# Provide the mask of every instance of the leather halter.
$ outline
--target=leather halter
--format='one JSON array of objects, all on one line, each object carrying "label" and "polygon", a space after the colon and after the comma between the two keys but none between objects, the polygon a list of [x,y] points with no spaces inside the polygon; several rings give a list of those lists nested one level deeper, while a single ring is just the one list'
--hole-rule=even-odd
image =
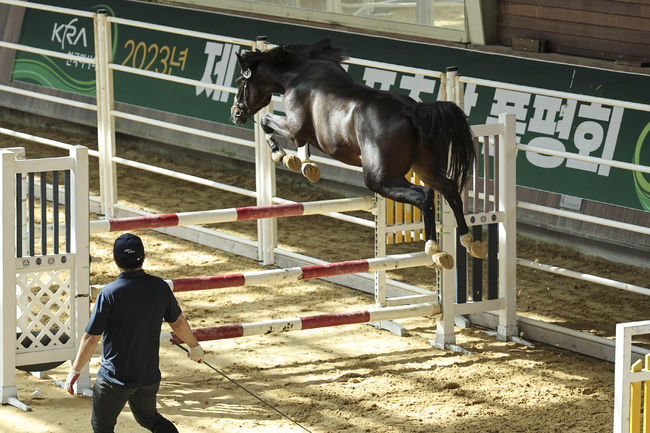
[{"label": "leather halter", "polygon": [[252,74],[250,69],[248,68],[242,71],[241,76],[243,79],[243,85],[242,98],[235,97],[234,106],[242,113],[247,116],[250,116],[250,110],[247,104],[248,82]]}]

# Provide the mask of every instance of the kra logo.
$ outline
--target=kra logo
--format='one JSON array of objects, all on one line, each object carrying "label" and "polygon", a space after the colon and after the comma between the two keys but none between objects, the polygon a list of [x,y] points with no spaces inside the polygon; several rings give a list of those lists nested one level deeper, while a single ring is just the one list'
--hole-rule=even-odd
[{"label": "kra logo", "polygon": [[77,45],[81,39],[83,46],[87,47],[86,29],[84,27],[78,28],[75,25],[79,18],[73,18],[70,22],[62,24],[54,23],[51,41],[56,42],[61,44],[61,49],[64,50],[66,45]]}]

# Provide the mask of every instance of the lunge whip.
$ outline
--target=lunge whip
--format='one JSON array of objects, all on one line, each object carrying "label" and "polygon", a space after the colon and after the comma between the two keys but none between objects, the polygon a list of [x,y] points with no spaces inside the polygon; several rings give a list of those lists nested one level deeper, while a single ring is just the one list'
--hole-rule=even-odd
[{"label": "lunge whip", "polygon": [[[272,410],[293,423],[308,433],[312,433],[312,432],[293,419],[270,404],[228,376],[224,373],[205,361],[204,359],[201,363],[205,365],[235,385],[240,388]],[[190,351],[186,348],[172,339],[170,339],[171,343],[187,353]]]}]

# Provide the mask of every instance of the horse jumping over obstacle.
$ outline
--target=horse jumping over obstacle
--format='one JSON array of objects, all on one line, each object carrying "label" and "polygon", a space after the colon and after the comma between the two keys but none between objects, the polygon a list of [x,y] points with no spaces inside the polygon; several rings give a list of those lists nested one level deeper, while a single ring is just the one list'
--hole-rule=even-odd
[{"label": "horse jumping over obstacle", "polygon": [[[277,163],[284,154],[271,134],[277,132],[294,143],[302,154],[307,154],[307,146],[312,145],[341,162],[362,167],[365,184],[370,190],[388,198],[418,207],[423,214],[426,239],[425,251],[437,265],[450,270],[454,265],[453,256],[440,250],[436,239],[434,189],[442,194],[454,212],[461,243],[474,257],[483,258],[488,254],[485,244],[474,240],[465,221],[460,193],[475,157],[473,136],[464,112],[452,102],[418,103],[406,95],[378,90],[354,81],[339,64],[347,58],[341,49],[332,47],[327,38],[313,44],[282,45],[267,51],[246,52],[237,56],[242,73],[237,80],[238,90],[231,111],[231,120],[237,124],[242,124],[271,101],[273,93],[282,94],[286,117],[268,113],[262,116],[261,122]],[[427,186],[414,185],[406,180],[405,175],[412,168]]]}]

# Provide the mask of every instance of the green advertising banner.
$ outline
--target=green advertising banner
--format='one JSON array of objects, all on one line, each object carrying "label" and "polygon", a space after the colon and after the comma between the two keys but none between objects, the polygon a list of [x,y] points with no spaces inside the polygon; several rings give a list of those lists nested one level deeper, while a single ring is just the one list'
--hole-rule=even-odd
[{"label": "green advertising banner", "polygon": [[[334,45],[343,47],[353,57],[443,72],[447,66],[458,66],[461,74],[472,77],[647,104],[650,76],[526,59],[456,48],[369,36],[138,2],[115,0],[94,4],[79,0],[50,0],[43,3],[83,10],[107,9],[110,15],[238,38],[252,40],[258,35],[267,35],[271,43],[304,43],[330,36]],[[494,122],[501,112],[516,114],[518,143],[650,166],[650,113],[596,104],[468,84],[465,90],[465,108],[472,124]],[[113,63],[233,87],[239,73],[235,54],[251,47],[184,36],[130,26],[113,24]],[[597,164],[526,152],[517,152],[518,185],[637,209],[650,210],[650,176]],[[228,124],[232,94],[202,87],[172,83],[118,71],[114,73],[115,101]],[[84,56],[94,57],[93,20],[38,10],[27,9],[19,43]],[[19,51],[13,67],[12,79],[91,96],[95,94],[95,72],[92,66]],[[439,99],[440,81],[429,77],[346,64],[352,77],[376,88],[406,93],[420,102]]]},{"label": "green advertising banner", "polygon": [[[647,132],[650,122],[650,113],[623,109],[623,108],[501,89],[489,88],[468,84],[465,89],[465,107],[472,123],[485,123],[496,122],[499,113],[508,112],[516,116],[517,143],[546,149],[645,165],[650,165],[650,138]],[[640,173],[610,167],[606,165],[540,154],[528,151],[524,152],[519,151],[517,157],[517,179],[518,185],[639,209],[650,210],[648,199],[650,192],[646,178]]]}]

